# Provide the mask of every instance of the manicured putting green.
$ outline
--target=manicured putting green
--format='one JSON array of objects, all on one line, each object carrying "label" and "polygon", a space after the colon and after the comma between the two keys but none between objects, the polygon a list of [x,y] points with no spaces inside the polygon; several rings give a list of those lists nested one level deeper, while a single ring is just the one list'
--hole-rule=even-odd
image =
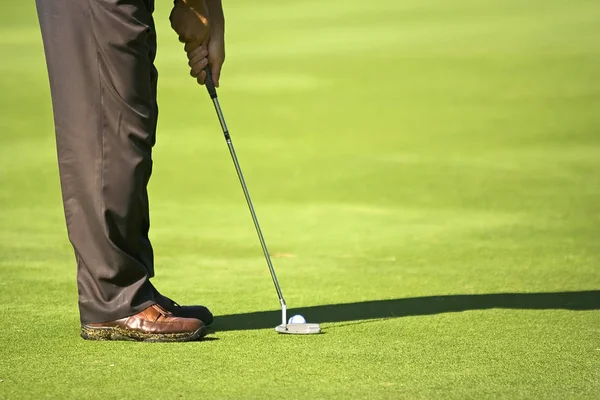
[{"label": "manicured putting green", "polygon": [[600,4],[596,1],[508,1],[442,0],[321,1],[227,0],[228,57],[219,95],[290,310],[322,325],[323,335],[278,335],[273,329],[280,321],[277,299],[209,98],[188,76],[185,56],[167,24],[169,2],[157,2],[161,115],[151,188],[152,235],[156,256],[156,286],[180,303],[203,302],[216,313],[215,330],[204,343],[156,344],[85,342],[78,337],[74,260],[66,235],[59,189],[48,86],[33,3],[5,2],[0,7],[0,300],[0,399],[125,399],[408,398],[596,398],[600,392],[600,194]]}]

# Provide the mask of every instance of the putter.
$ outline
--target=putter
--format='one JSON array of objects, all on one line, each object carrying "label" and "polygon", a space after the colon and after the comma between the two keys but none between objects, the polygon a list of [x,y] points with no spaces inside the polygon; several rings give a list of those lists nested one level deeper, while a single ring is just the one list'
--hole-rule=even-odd
[{"label": "putter", "polygon": [[240,166],[218,99],[211,72],[208,66],[205,69],[206,74],[205,85],[214,105],[232,159],[249,208],[260,243],[281,305],[282,313],[282,323],[275,328],[276,332],[287,334],[315,334],[321,332],[320,325],[315,323],[288,324],[286,316],[287,308],[267,247],[258,221]]}]

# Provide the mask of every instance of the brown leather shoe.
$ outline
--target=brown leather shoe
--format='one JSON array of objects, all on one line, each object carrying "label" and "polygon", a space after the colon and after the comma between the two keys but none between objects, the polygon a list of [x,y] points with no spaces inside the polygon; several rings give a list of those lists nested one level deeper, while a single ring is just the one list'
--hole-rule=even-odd
[{"label": "brown leather shoe", "polygon": [[176,317],[156,303],[135,315],[110,322],[87,324],[82,324],[81,331],[81,337],[88,340],[123,340],[157,342],[184,342],[198,339],[202,337],[206,334],[206,326],[198,319]]}]

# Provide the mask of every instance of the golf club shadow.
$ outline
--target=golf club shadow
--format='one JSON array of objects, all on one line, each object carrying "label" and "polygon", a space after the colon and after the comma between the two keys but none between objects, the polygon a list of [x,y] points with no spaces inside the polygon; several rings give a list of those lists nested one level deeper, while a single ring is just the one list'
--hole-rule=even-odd
[{"label": "golf club shadow", "polygon": [[[546,310],[553,309],[576,310],[600,310],[600,290],[593,291],[533,293],[464,294],[460,295],[448,295],[368,301],[352,303],[325,305],[290,309],[288,315],[301,314],[307,317],[308,322],[338,322],[426,315],[473,310],[482,310],[498,308],[510,309]],[[275,310],[217,316],[213,326],[216,331],[250,330],[272,328],[279,323],[281,316],[281,310]]]}]

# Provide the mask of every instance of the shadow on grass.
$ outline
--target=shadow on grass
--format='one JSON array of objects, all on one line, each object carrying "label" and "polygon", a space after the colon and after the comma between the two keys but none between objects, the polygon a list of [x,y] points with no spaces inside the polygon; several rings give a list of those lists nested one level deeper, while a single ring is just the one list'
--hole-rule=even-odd
[{"label": "shadow on grass", "polygon": [[[600,310],[600,291],[581,291],[579,292],[532,293],[515,293],[451,295],[394,299],[341,304],[325,305],[293,309],[288,310],[288,315],[301,314],[307,316],[310,322],[337,322],[428,315],[443,313],[473,310],[482,310],[498,308],[503,309],[518,309],[541,310],[559,309],[572,310]],[[280,320],[282,311],[276,310],[219,316],[215,318],[214,329],[218,331],[245,330],[273,328]]]}]

